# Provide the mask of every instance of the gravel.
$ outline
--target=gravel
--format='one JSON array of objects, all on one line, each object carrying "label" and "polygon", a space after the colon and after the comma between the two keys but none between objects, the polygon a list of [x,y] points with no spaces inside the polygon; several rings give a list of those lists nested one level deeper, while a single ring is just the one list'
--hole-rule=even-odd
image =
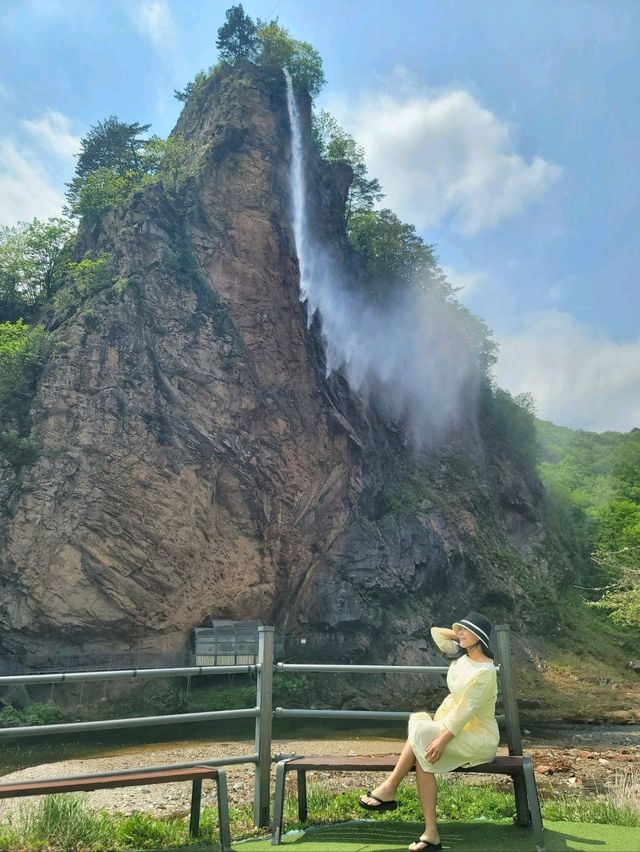
[{"label": "gravel", "polygon": [[[221,742],[217,741],[170,748],[158,746],[128,749],[107,757],[44,764],[8,774],[1,779],[3,783],[161,765],[239,756],[253,752],[253,742]],[[550,747],[538,742],[527,749],[540,771],[538,777],[543,789],[563,787],[603,790],[618,774],[632,771],[640,756],[640,747],[626,747],[604,751],[599,749]],[[181,783],[101,790],[85,794],[88,806],[128,814],[138,810],[156,816],[188,813],[190,805],[190,783]],[[279,740],[273,742],[273,754],[317,754],[352,755],[397,754],[402,744],[399,740],[352,738],[337,740]],[[240,805],[252,803],[254,767],[250,764],[228,766],[227,771],[230,805]],[[348,773],[314,772],[314,780],[338,791],[349,789],[370,789],[380,782],[380,773]],[[0,818],[34,801],[35,797],[0,800]],[[205,781],[203,785],[203,805],[215,803],[214,781]],[[466,777],[470,783],[484,783],[489,779],[494,783],[511,785],[508,779],[477,775]]]}]

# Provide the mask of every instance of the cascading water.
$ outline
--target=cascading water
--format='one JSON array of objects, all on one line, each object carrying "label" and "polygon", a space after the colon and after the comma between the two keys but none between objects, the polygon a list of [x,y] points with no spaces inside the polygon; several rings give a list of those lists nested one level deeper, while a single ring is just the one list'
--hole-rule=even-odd
[{"label": "cascading water", "polygon": [[306,290],[306,235],[307,231],[306,210],[306,188],[304,178],[304,156],[299,114],[293,90],[292,82],[289,72],[284,68],[287,90],[287,103],[291,129],[291,140],[292,152],[290,186],[292,217],[292,224],[300,272],[300,282],[301,300],[307,299]]},{"label": "cascading water", "polygon": [[285,69],[288,111],[291,129],[291,157],[290,180],[291,219],[300,272],[300,300],[307,303],[308,324],[319,313],[328,374],[341,370],[352,389],[375,401],[380,409],[393,418],[403,421],[414,442],[421,447],[434,443],[463,411],[475,411],[475,392],[478,374],[475,356],[461,329],[460,313],[453,305],[438,298],[428,287],[399,295],[392,305],[381,306],[346,285],[342,274],[326,250],[310,233],[307,200],[306,174],[302,125],[290,75]]}]

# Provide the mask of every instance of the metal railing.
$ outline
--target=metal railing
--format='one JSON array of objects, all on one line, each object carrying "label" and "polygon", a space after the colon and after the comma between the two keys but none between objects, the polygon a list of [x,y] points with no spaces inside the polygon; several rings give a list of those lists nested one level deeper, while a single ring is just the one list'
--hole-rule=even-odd
[{"label": "metal railing", "polygon": [[[62,672],[43,674],[25,674],[0,676],[0,686],[15,685],[34,685],[129,679],[142,679],[176,677],[191,677],[240,673],[257,675],[256,704],[250,708],[186,713],[33,726],[0,728],[0,741],[30,736],[79,733],[89,731],[123,729],[162,725],[246,718],[256,718],[254,753],[235,757],[165,765],[160,767],[142,767],[146,770],[170,770],[206,766],[224,766],[250,763],[256,765],[256,779],[254,803],[254,813],[257,825],[267,825],[269,821],[269,786],[271,755],[271,705],[274,627],[259,627],[258,660],[254,665],[220,666],[191,666],[155,668],[138,668],[117,670]],[[81,776],[89,778],[113,774],[122,775],[139,773],[141,767],[110,773],[97,773]],[[59,778],[46,778],[43,782],[63,780]]]}]

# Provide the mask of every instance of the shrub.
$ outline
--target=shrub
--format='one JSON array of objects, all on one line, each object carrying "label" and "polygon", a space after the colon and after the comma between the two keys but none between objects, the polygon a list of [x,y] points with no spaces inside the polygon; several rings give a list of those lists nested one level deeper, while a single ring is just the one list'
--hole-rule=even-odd
[{"label": "shrub", "polygon": [[86,257],[79,262],[71,262],[68,267],[67,285],[56,293],[53,300],[55,308],[62,313],[75,312],[87,298],[114,284],[110,256],[103,253],[96,258]]},{"label": "shrub", "polygon": [[32,462],[35,456],[35,448],[28,439],[30,406],[39,373],[51,349],[50,336],[41,325],[31,327],[19,319],[16,323],[6,322],[0,324],[0,425],[0,450],[17,471],[24,465]]}]

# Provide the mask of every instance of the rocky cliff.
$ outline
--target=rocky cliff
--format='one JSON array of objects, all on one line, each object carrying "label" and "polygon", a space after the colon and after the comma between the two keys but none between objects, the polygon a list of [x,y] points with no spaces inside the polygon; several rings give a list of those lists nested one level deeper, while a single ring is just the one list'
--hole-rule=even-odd
[{"label": "rocky cliff", "polygon": [[[385,422],[337,376],[326,379],[317,321],[310,329],[299,296],[298,267],[290,224],[289,178],[290,138],[284,78],[250,65],[220,71],[187,103],[175,130],[194,145],[193,175],[176,195],[157,182],[136,193],[128,207],[109,213],[98,228],[83,228],[78,250],[108,251],[117,271],[116,285],[91,297],[79,312],[51,323],[58,344],[41,377],[32,408],[33,438],[42,449],[6,505],[1,557],[0,619],[4,650],[45,660],[66,651],[175,650],[206,616],[264,619],[287,632],[292,652],[304,646],[316,658],[413,662],[427,659],[427,628],[472,606],[497,614],[518,611],[518,620],[539,618],[536,601],[552,602],[558,577],[566,568],[544,529],[540,487],[533,473],[505,455],[481,421],[479,431],[449,437],[438,451],[413,453],[397,426]],[[301,93],[298,100],[306,125],[310,196],[315,230],[343,266],[357,272],[344,232],[343,209],[351,174],[346,164],[324,165],[313,152],[309,137],[309,103]]]}]

